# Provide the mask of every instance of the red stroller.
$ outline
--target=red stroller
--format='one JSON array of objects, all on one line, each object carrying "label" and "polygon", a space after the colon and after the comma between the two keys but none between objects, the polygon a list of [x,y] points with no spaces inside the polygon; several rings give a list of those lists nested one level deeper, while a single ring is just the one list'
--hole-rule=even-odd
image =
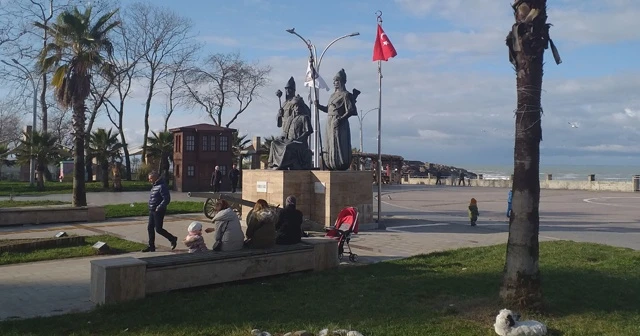
[{"label": "red stroller", "polygon": [[329,237],[338,240],[338,258],[342,260],[344,252],[344,248],[345,242],[347,247],[350,261],[355,262],[358,256],[352,252],[349,244],[352,234],[358,234],[358,212],[356,208],[352,207],[346,207],[340,211],[334,225],[329,227],[325,228],[326,232],[325,237]]}]

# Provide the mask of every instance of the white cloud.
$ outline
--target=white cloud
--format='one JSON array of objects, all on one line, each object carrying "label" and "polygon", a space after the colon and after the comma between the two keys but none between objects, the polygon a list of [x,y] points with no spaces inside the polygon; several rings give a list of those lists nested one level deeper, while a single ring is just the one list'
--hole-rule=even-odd
[{"label": "white cloud", "polygon": [[[516,102],[515,77],[508,69],[504,39],[513,20],[509,1],[482,0],[478,1],[449,0],[439,1],[396,0],[399,5],[417,16],[437,16],[452,21],[453,29],[437,32],[398,32],[390,36],[401,55],[383,64],[382,130],[383,152],[402,155],[406,158],[436,162],[497,162],[513,162],[514,111]],[[596,75],[582,73],[579,77],[548,61],[543,86],[543,155],[554,159],[576,161],[572,156],[622,155],[634,154],[640,130],[640,71],[630,69],[624,72]],[[285,85],[290,76],[294,76],[300,95],[308,102],[308,92],[303,87],[308,55],[301,40],[286,33],[274,32],[260,35],[261,41],[242,41],[267,47],[263,51],[274,56],[260,58],[261,62],[272,65],[271,83],[232,126],[243,134],[265,137],[281,133],[274,123],[279,101],[274,93]],[[611,40],[630,38],[621,27],[635,27],[636,23],[625,21],[624,10],[632,13],[638,9],[620,7],[627,0],[618,0],[611,4],[592,7],[566,0],[559,5],[550,5],[550,22],[554,23],[551,36],[562,46],[574,40],[580,45]],[[320,72],[327,82],[343,67],[348,75],[347,89],[357,88],[363,92],[357,101],[358,110],[367,111],[378,106],[378,77],[376,64],[370,61],[371,42],[361,36],[340,41],[326,55]],[[142,143],[145,84],[141,82],[136,85],[134,97],[127,105],[126,126],[130,144]],[[170,119],[169,128],[210,121],[200,110],[183,108]],[[374,110],[363,120],[364,151],[376,151],[377,115]],[[156,95],[152,107],[151,130],[162,128],[163,95]],[[482,67],[460,69],[464,62],[484,65],[486,61],[504,64],[503,71],[492,71]],[[310,37],[320,49],[330,42],[332,33],[320,33]],[[359,126],[356,118],[351,118],[352,146],[359,146]],[[591,37],[582,22],[603,29]],[[418,53],[413,59],[401,50],[405,48]],[[330,94],[322,91],[319,100],[325,104]],[[573,6],[582,11],[584,19],[566,6]],[[321,115],[321,127],[324,139],[325,118]],[[224,113],[223,122],[231,118],[229,110]],[[566,64],[572,64],[571,59],[562,54]],[[580,128],[571,128],[569,122],[579,124]],[[605,22],[607,27],[595,26],[599,22]],[[625,3],[637,7],[634,1]]]}]

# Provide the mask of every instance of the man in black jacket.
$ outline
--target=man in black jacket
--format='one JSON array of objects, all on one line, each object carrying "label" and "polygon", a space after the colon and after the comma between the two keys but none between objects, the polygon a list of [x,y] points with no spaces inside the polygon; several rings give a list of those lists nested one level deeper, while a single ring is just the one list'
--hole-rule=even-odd
[{"label": "man in black jacket", "polygon": [[170,241],[172,250],[176,247],[178,238],[167,231],[163,228],[163,221],[167,207],[170,202],[170,193],[164,179],[160,178],[158,172],[152,171],[148,176],[148,181],[153,184],[150,194],[149,205],[148,234],[148,247],[142,250],[142,252],[154,252],[156,248],[155,245],[155,234],[156,232]]},{"label": "man in black jacket", "polygon": [[295,196],[291,195],[286,198],[286,205],[280,212],[278,220],[276,224],[276,244],[281,245],[292,245],[301,242],[303,216],[302,212],[296,209],[296,200]]},{"label": "man in black jacket", "polygon": [[235,193],[237,188],[237,185],[239,180],[240,172],[237,168],[236,164],[234,164],[233,163],[232,168],[229,173],[229,177],[231,182],[232,188],[232,193]]},{"label": "man in black jacket", "polygon": [[212,186],[215,193],[219,193],[222,182],[222,177],[223,177],[222,173],[219,168],[219,166],[215,166],[213,173],[212,173],[210,185]]}]

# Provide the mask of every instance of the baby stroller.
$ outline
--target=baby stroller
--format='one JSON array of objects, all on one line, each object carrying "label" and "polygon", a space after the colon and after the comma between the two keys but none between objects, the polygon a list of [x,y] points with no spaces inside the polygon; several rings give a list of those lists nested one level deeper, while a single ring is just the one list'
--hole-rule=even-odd
[{"label": "baby stroller", "polygon": [[338,240],[338,258],[342,260],[344,252],[344,248],[345,242],[347,247],[350,261],[355,262],[358,256],[352,252],[349,244],[352,234],[358,234],[358,212],[356,208],[352,207],[346,207],[340,211],[334,225],[329,227],[325,228],[326,232],[325,237],[329,237]]}]

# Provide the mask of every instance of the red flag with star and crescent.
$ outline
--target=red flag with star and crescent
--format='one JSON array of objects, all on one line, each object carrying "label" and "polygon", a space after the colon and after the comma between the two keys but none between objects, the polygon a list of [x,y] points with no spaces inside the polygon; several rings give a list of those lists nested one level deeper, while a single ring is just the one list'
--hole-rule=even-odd
[{"label": "red flag with star and crescent", "polygon": [[373,61],[388,61],[389,58],[396,57],[397,53],[393,45],[389,40],[386,34],[380,24],[378,24],[378,28],[373,50]]}]

